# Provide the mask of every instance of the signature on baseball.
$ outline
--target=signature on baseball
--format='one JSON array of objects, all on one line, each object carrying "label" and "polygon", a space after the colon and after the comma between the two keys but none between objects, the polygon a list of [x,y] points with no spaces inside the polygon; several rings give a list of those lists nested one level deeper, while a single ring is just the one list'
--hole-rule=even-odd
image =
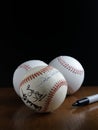
[{"label": "signature on baseball", "polygon": [[58,70],[54,71],[49,72],[48,76],[44,77],[40,77],[41,81],[39,85],[37,86],[41,86],[50,79],[50,78],[58,73]]},{"label": "signature on baseball", "polygon": [[[43,100],[47,95],[48,94],[42,94],[39,92],[32,89],[31,89],[30,85],[27,85],[26,93],[24,93],[22,88],[21,87],[22,95],[22,100],[27,104],[29,105],[27,106],[33,107],[34,110],[39,111],[42,109],[42,106],[36,105],[36,102],[39,102]],[[33,101],[30,101],[29,98],[30,97],[32,96]]]},{"label": "signature on baseball", "polygon": [[27,96],[31,97],[32,95],[33,100],[34,98],[33,102],[40,101],[44,99],[47,95],[48,94],[42,94],[37,91],[30,88],[30,85],[28,85],[26,90],[28,91],[27,94]]},{"label": "signature on baseball", "polygon": [[23,93],[23,90],[22,93],[23,94],[22,101],[23,99],[25,103],[32,107],[33,107],[34,110],[40,111],[42,108],[42,107],[37,105],[33,103],[28,99],[26,94]]}]

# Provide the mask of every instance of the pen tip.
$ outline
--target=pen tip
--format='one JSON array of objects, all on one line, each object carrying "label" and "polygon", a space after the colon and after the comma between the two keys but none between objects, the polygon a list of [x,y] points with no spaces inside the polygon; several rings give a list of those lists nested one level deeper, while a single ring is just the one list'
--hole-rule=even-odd
[{"label": "pen tip", "polygon": [[76,102],[71,105],[73,106],[78,106],[78,103]]}]

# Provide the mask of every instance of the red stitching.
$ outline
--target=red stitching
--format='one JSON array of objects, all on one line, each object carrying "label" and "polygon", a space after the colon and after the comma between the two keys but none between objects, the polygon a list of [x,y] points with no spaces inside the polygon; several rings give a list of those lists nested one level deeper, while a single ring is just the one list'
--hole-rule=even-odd
[{"label": "red stitching", "polygon": [[19,66],[21,67],[19,68],[23,68],[27,70],[30,70],[32,68],[28,65],[23,64]]},{"label": "red stitching", "polygon": [[79,70],[74,68],[66,62],[64,61],[62,57],[59,57],[57,58],[60,63],[63,67],[67,69],[71,72],[77,74],[82,75],[84,71],[83,70]]},{"label": "red stitching", "polygon": [[67,82],[65,80],[62,80],[58,81],[50,91],[48,96],[45,102],[44,109],[41,111],[46,112],[48,108],[48,107],[50,104],[53,97],[59,88],[63,86],[63,85],[67,85]]},{"label": "red stitching", "polygon": [[20,87],[24,84],[30,81],[31,81],[31,80],[36,78],[44,73],[45,73],[53,69],[53,67],[52,66],[48,66],[35,73],[30,75],[23,80],[20,84]]}]

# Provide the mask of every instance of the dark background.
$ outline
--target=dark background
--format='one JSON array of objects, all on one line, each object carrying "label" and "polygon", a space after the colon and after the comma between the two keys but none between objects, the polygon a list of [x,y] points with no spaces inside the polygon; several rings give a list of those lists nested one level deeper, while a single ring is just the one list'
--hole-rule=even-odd
[{"label": "dark background", "polygon": [[98,2],[94,0],[90,1],[79,1],[81,0],[73,1],[52,1],[54,0],[46,1],[22,1],[16,0],[18,1],[14,1],[8,0],[10,1],[3,1],[0,5],[1,5],[0,10],[0,62],[0,86],[12,86],[12,80],[13,74],[17,66],[26,61],[32,59],[39,59],[47,63],[48,63],[54,58],[61,55],[68,55],[73,57],[77,59],[83,65],[85,72],[85,79],[82,85],[98,85],[98,49],[97,45],[98,41]]}]

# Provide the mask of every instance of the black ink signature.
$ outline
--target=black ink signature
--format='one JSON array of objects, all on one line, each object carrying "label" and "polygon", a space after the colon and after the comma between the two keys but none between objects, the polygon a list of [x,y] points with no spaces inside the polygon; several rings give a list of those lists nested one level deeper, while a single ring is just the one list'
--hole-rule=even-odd
[{"label": "black ink signature", "polygon": [[29,92],[28,91],[27,96],[29,96],[29,97],[33,95],[34,100],[35,98],[34,102],[39,101],[40,101],[45,98],[47,94],[42,94],[37,91],[34,90],[30,88],[30,84],[29,86],[28,84],[27,89]]},{"label": "black ink signature", "polygon": [[23,90],[22,92],[22,96],[23,94],[22,100],[26,103],[31,107],[32,106],[34,110],[39,111],[43,108],[42,107],[37,105],[33,103],[29,100],[27,99],[27,95],[23,93]]},{"label": "black ink signature", "polygon": [[58,70],[54,70],[56,71],[51,71],[53,72],[49,73],[49,75],[45,77],[41,77],[42,79],[41,83],[38,85],[41,86],[53,76],[58,73]]}]

